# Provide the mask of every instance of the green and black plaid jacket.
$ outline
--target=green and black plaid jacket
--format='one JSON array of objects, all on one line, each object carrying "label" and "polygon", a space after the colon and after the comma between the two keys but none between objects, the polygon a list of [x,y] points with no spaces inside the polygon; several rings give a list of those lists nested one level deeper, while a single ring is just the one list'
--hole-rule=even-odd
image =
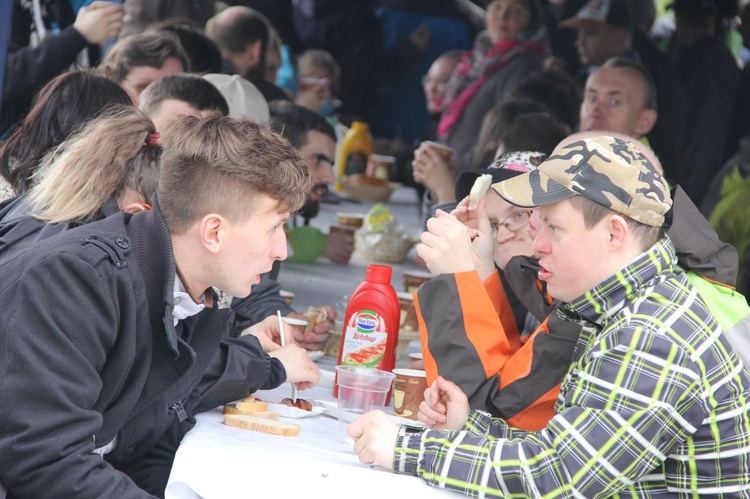
[{"label": "green and black plaid jacket", "polygon": [[478,410],[472,414],[462,431],[399,432],[394,463],[395,472],[419,475],[429,484],[480,497],[691,497],[698,496],[750,498],[750,376],[707,308],[678,265],[671,240],[667,237],[583,296],[559,310],[563,317],[583,325],[572,366],[563,382],[555,416],[544,430],[535,433],[516,430]]}]

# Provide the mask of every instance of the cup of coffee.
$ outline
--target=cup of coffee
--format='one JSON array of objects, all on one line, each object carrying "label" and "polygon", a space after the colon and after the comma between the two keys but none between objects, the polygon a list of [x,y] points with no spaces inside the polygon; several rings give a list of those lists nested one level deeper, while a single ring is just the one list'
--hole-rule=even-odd
[{"label": "cup of coffee", "polygon": [[429,148],[433,151],[440,155],[446,162],[450,162],[450,161],[455,153],[455,150],[445,145],[432,141],[423,141],[422,145]]},{"label": "cup of coffee", "polygon": [[366,215],[362,213],[344,212],[337,212],[338,225],[359,228],[363,226]]},{"label": "cup of coffee", "polygon": [[353,238],[354,233],[357,229],[355,227],[344,225],[332,225],[329,229],[330,234],[339,233],[350,234]]},{"label": "cup of coffee", "polygon": [[400,329],[408,331],[416,331],[418,328],[418,322],[414,304],[414,299],[412,293],[402,292],[397,292],[401,310],[400,321]]},{"label": "cup of coffee", "polygon": [[371,154],[368,159],[366,171],[367,176],[375,177],[385,181],[389,181],[392,172],[395,172],[396,166],[396,158],[393,156]]},{"label": "cup of coffee", "polygon": [[295,293],[290,291],[284,290],[280,290],[279,293],[282,298],[290,305],[292,304],[295,294]]},{"label": "cup of coffee", "polygon": [[416,420],[420,404],[424,399],[424,393],[427,388],[426,372],[421,370],[407,369],[394,369],[392,374],[395,374],[394,384],[393,388],[394,392],[394,414],[401,417]]}]

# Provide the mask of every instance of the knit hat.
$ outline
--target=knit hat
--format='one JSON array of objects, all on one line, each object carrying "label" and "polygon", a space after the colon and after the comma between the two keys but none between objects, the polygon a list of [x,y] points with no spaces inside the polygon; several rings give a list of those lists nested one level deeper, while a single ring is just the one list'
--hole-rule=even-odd
[{"label": "knit hat", "polygon": [[494,183],[500,182],[537,168],[548,156],[542,152],[524,151],[516,151],[503,154],[494,160],[487,168],[470,170],[464,171],[459,174],[456,180],[455,190],[456,198],[459,201],[468,196],[477,178],[484,174],[491,174]]},{"label": "knit hat", "polygon": [[493,189],[509,203],[523,207],[530,207],[547,205],[580,195],[610,209],[649,226],[662,226],[672,203],[667,182],[657,172],[652,163],[629,142],[609,136],[598,136],[580,140],[558,149],[536,170],[492,185]]},{"label": "knit hat", "polygon": [[612,26],[624,28],[629,30],[633,28],[633,17],[630,8],[626,0],[589,0],[578,12],[576,15],[561,22],[559,27],[577,29],[592,29],[607,24]]},{"label": "knit hat", "polygon": [[227,101],[229,108],[229,116],[237,118],[244,118],[256,121],[260,123],[268,123],[270,117],[268,104],[262,94],[252,83],[238,75],[212,74],[207,74],[202,76],[216,87]]}]

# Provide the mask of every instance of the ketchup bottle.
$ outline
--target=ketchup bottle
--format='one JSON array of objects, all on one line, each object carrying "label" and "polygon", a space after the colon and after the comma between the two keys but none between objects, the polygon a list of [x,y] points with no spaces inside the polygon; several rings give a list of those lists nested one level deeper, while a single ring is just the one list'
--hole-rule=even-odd
[{"label": "ketchup bottle", "polygon": [[[389,266],[372,264],[367,266],[365,280],[355,290],[347,306],[341,340],[337,365],[342,365],[371,367],[390,372],[395,366],[396,348],[398,340],[400,313],[400,304],[396,293],[391,284],[392,268]],[[338,384],[336,379],[334,385],[334,396],[338,398]],[[386,406],[390,400],[390,391],[386,400]]]}]

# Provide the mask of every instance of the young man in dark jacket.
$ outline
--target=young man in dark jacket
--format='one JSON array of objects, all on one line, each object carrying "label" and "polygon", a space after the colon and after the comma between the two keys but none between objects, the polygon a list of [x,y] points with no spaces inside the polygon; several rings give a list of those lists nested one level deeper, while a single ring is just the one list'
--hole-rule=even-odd
[{"label": "young man in dark jacket", "polygon": [[[0,264],[0,416],[0,496],[5,485],[9,497],[141,497],[162,494],[177,444],[194,423],[193,413],[230,388],[214,387],[231,367],[216,361],[221,340],[239,326],[228,312],[213,309],[212,285],[236,296],[244,296],[276,259],[286,258],[286,243],[282,225],[302,204],[311,186],[310,172],[296,152],[283,139],[250,121],[212,116],[207,118],[185,117],[166,130],[159,192],[153,211],[132,216],[123,213],[61,233]],[[316,383],[318,374],[313,364],[286,370],[286,382]],[[282,333],[268,323],[253,330],[266,344]],[[279,357],[304,357],[304,351],[293,345],[270,353]],[[279,358],[269,360],[268,367],[278,366]],[[276,386],[284,379],[265,381]]]}]

